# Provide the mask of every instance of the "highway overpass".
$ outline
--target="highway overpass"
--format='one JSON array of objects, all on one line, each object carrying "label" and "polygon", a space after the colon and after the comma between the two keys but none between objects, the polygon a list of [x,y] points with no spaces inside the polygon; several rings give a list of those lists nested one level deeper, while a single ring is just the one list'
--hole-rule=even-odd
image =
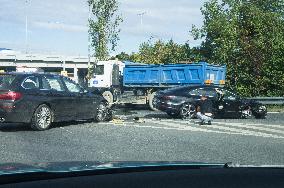
[{"label": "highway overpass", "polygon": [[[84,81],[85,76],[87,75],[88,65],[88,57],[84,56],[66,56],[52,55],[30,54],[0,54],[0,70],[4,70],[6,72],[11,71],[15,71],[17,67],[35,67],[43,69],[46,72],[50,72],[59,73],[62,71],[68,71],[68,76],[72,78],[76,81],[80,83]],[[91,63],[96,61],[95,57],[91,57],[90,61]]]}]

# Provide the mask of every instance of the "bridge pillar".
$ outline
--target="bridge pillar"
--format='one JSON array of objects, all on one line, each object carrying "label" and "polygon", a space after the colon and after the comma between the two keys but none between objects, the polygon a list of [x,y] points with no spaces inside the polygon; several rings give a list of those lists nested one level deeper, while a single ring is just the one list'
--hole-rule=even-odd
[{"label": "bridge pillar", "polygon": [[78,81],[78,68],[76,67],[74,67],[74,79],[77,83]]}]

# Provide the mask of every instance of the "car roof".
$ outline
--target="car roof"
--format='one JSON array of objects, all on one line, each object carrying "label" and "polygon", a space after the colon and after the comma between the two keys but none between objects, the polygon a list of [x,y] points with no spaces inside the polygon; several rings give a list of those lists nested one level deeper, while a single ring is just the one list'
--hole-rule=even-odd
[{"label": "car roof", "polygon": [[59,76],[60,74],[53,73],[39,72],[2,72],[4,73],[0,73],[0,75],[55,75]]},{"label": "car roof", "polygon": [[224,88],[217,85],[192,85],[190,86],[183,86],[171,88],[172,90],[177,89],[191,89],[206,88]]}]

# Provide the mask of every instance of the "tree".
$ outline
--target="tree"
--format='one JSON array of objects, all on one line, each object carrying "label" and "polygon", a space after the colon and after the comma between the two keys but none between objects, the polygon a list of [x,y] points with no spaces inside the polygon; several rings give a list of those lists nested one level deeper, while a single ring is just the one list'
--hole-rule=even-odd
[{"label": "tree", "polygon": [[122,21],[122,17],[116,14],[118,10],[118,2],[115,0],[88,0],[88,4],[91,8],[92,14],[94,17],[93,19],[89,19],[89,33],[91,36],[92,46],[94,49],[94,56],[99,60],[107,60],[110,50],[114,51],[116,46],[119,39],[119,33],[120,31],[119,26]]},{"label": "tree", "polygon": [[283,54],[284,50],[284,0],[269,0],[265,1],[261,0],[210,0],[203,5],[202,12],[204,18],[203,27],[199,29],[195,27],[192,28],[191,33],[196,39],[205,38],[201,48],[205,50],[203,54],[209,62],[217,64],[226,64],[228,70],[227,78],[229,86],[235,87],[241,94],[254,96],[258,95],[269,96],[277,95],[284,96],[284,73],[283,64],[284,58]]},{"label": "tree", "polygon": [[168,40],[170,41],[165,42],[161,40],[158,40],[153,43],[150,38],[150,40],[146,42],[145,42],[140,45],[138,56],[139,54],[139,56],[137,60],[140,62],[150,64],[174,64],[184,60],[188,60],[189,59],[190,47],[187,45],[183,45],[175,43],[173,40]]}]

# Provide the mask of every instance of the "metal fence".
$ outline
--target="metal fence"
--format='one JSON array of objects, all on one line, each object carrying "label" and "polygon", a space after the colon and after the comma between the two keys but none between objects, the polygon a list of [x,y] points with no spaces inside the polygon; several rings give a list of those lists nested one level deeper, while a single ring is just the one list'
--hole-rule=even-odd
[{"label": "metal fence", "polygon": [[284,105],[284,97],[253,97],[255,98],[251,98],[249,99],[255,100],[262,103],[262,104],[266,104],[279,105]]}]

